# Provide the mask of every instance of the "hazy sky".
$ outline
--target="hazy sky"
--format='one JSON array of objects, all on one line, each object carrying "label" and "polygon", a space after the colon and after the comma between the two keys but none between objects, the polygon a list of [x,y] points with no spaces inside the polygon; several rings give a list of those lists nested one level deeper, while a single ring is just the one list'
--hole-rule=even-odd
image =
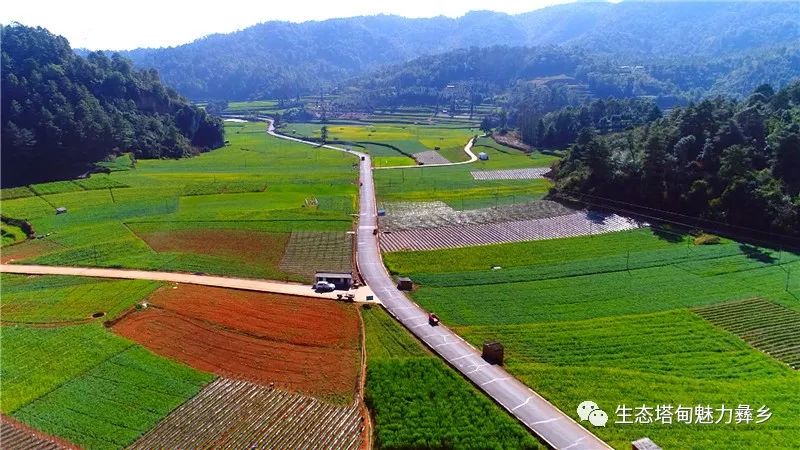
[{"label": "hazy sky", "polygon": [[0,21],[4,24],[14,21],[33,26],[42,26],[57,34],[65,36],[74,48],[105,49],[119,50],[140,47],[157,47],[181,44],[212,33],[233,31],[268,20],[285,20],[297,22],[383,13],[414,17],[430,17],[440,15],[456,17],[472,10],[488,9],[510,13],[524,12],[555,4],[568,2],[568,0],[395,0],[330,0],[326,1],[284,0],[187,1],[183,0],[136,0],[123,2],[75,0],[17,0],[5,2],[0,10]]}]

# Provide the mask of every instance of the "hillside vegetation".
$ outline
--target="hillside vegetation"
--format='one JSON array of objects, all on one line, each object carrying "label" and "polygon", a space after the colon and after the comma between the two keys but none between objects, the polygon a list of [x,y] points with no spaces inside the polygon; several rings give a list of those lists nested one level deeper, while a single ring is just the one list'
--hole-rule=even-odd
[{"label": "hillside vegetation", "polygon": [[405,62],[414,58],[467,47],[563,45],[582,48],[594,54],[609,55],[629,60],[625,64],[643,64],[657,54],[659,58],[692,57],[709,59],[750,52],[762,54],[784,43],[797,42],[800,36],[797,18],[800,14],[798,3],[717,2],[665,3],[626,2],[618,4],[601,3],[560,5],[518,15],[510,15],[484,11],[471,13],[456,19],[443,17],[412,19],[384,15],[299,23],[267,22],[234,33],[213,35],[179,47],[134,50],[126,53],[140,67],[155,67],[164,75],[164,80],[192,99],[291,98],[383,66]]},{"label": "hillside vegetation", "polygon": [[597,136],[592,128],[584,128],[565,159],[557,167],[557,190],[567,194],[585,194],[717,220],[728,224],[794,235],[800,234],[798,211],[800,204],[800,84],[796,82],[776,92],[770,86],[762,86],[746,100],[739,102],[718,98],[672,111],[669,115],[650,124],[604,137]]},{"label": "hillside vegetation", "polygon": [[157,72],[153,70],[134,70],[130,61],[116,54],[110,58],[101,52],[91,53],[85,58],[75,55],[66,40],[43,29],[14,24],[2,28],[2,175],[4,187],[76,176],[89,170],[92,164],[119,150],[131,151],[138,157],[150,158],[186,156],[194,152],[222,146],[224,140],[222,124],[161,83]]}]

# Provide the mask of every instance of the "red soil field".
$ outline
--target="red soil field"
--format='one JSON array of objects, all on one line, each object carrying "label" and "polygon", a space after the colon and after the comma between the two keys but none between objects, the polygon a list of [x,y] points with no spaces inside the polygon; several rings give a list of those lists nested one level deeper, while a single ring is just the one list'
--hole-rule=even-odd
[{"label": "red soil field", "polygon": [[360,356],[359,321],[355,306],[331,301],[181,284],[177,289],[166,287],[156,292],[149,300],[150,307],[127,316],[112,326],[117,333],[140,343],[155,352],[203,370],[227,377],[263,384],[274,382],[276,387],[307,393],[318,397],[351,396],[357,380]]},{"label": "red soil field", "polygon": [[198,229],[194,230],[178,230],[147,232],[140,232],[136,234],[157,252],[170,252],[195,253],[229,258],[269,265],[276,268],[279,264],[289,239],[289,233],[272,233],[241,230],[219,230]]}]

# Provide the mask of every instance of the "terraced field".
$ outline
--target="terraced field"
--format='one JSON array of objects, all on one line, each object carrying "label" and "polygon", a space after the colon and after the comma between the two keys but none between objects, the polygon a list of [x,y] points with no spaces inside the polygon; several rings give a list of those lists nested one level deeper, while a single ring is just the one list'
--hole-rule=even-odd
[{"label": "terraced field", "polygon": [[134,449],[173,448],[207,448],[230,449],[253,448],[296,448],[349,450],[359,448],[362,442],[363,422],[358,405],[342,406],[325,403],[313,398],[243,381],[219,378],[205,388],[196,396],[182,405],[129,448]]},{"label": "terraced field", "polygon": [[769,355],[786,363],[794,369],[800,369],[800,312],[764,299],[751,299],[742,301],[724,303],[693,309],[696,313],[713,324],[722,328],[736,335],[755,348]]}]

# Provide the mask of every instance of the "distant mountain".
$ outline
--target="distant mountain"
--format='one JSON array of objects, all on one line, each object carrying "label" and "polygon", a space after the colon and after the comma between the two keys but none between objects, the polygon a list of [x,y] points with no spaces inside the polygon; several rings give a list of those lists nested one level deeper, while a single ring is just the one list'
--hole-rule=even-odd
[{"label": "distant mountain", "polygon": [[234,33],[213,35],[182,46],[158,49],[139,49],[125,53],[138,67],[156,67],[166,82],[193,99],[238,99],[297,96],[365,72],[418,57],[466,47],[556,45],[580,47],[591,53],[628,59],[635,64],[644,63],[654,58],[719,57],[768,51],[800,42],[800,2],[686,2],[680,3],[624,2],[619,4],[601,3],[581,3],[556,6],[518,15],[479,11],[454,19],[443,17],[412,19],[383,15],[301,23],[267,22]]},{"label": "distant mountain", "polygon": [[744,97],[763,84],[781,87],[800,77],[800,47],[772,49],[768,51],[717,58],[685,57],[660,58],[652,57],[644,64],[638,59],[602,56],[584,49],[554,46],[532,47],[495,46],[482,48],[475,47],[420,57],[410,61],[380,69],[350,80],[338,86],[338,102],[345,105],[342,109],[367,110],[403,105],[412,106],[442,104],[453,110],[462,110],[471,103],[480,102],[488,98],[502,96],[504,105],[515,107],[523,103],[529,108],[535,101],[537,113],[548,112],[566,105],[583,103],[587,97],[602,98],[652,98],[659,106],[667,108],[716,95]]}]

